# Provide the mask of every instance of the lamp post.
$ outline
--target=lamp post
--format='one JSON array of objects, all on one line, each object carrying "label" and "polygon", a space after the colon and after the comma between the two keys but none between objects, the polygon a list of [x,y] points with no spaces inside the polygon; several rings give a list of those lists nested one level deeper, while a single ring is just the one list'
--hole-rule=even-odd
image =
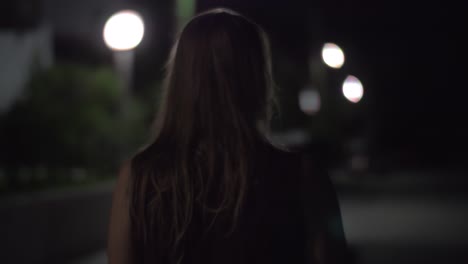
[{"label": "lamp post", "polygon": [[113,52],[115,69],[120,79],[120,83],[122,91],[123,101],[124,103],[126,97],[131,95],[131,89],[134,54],[134,50],[140,43],[144,34],[144,23],[142,17],[137,12],[130,10],[122,10],[112,15],[105,24],[103,31],[103,37],[106,44]]}]

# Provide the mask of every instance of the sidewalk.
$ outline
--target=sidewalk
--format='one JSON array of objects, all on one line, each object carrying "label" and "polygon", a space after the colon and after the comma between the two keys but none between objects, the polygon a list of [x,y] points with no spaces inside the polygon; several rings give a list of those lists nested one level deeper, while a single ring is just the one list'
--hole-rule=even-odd
[{"label": "sidewalk", "polygon": [[426,170],[413,170],[391,171],[383,173],[356,173],[352,174],[343,170],[335,169],[330,172],[330,176],[335,185],[336,189],[344,193],[351,193],[357,195],[368,195],[372,194],[381,195],[429,195],[443,196],[448,195],[452,196],[456,195],[463,196],[468,196],[468,173],[460,171]]},{"label": "sidewalk", "polygon": [[104,250],[92,254],[68,263],[69,264],[104,264],[108,263],[107,258],[106,251]]}]

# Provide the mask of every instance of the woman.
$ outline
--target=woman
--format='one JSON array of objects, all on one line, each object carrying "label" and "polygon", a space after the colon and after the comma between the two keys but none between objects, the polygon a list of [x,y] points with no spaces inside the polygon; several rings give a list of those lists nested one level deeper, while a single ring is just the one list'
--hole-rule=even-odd
[{"label": "woman", "polygon": [[[225,9],[215,9],[197,16],[187,24],[174,48],[168,63],[164,98],[157,121],[155,138],[150,145],[136,155],[122,169],[115,189],[109,229],[108,254],[110,263],[224,263],[334,263],[339,261],[343,244],[339,239],[343,234],[334,192],[324,190],[332,185],[315,181],[311,204],[331,202],[331,206],[314,206],[311,214],[303,207],[302,183],[303,168],[300,156],[274,147],[268,140],[266,135],[273,97],[269,49],[265,34],[258,25],[236,13]],[[305,218],[309,214],[313,226],[306,229]],[[338,225],[333,232],[329,232],[333,218]],[[317,178],[309,173],[308,180]]]}]

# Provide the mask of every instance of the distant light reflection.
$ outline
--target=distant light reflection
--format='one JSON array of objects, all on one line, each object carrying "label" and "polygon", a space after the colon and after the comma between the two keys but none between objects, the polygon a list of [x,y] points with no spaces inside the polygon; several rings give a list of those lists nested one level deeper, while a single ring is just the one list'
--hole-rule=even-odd
[{"label": "distant light reflection", "polygon": [[321,100],[320,95],[318,91],[314,89],[307,88],[299,92],[299,105],[301,110],[305,113],[309,115],[311,115],[315,114],[319,112],[321,107]]}]

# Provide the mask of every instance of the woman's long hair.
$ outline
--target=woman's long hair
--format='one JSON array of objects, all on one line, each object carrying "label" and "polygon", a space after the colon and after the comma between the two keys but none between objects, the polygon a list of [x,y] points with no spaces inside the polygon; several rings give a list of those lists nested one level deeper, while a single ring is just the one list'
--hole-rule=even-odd
[{"label": "woman's long hair", "polygon": [[132,246],[136,263],[145,263],[150,260],[171,263],[179,261],[184,251],[184,240],[194,215],[204,215],[203,222],[208,230],[222,216],[230,222],[225,222],[227,235],[235,229],[248,188],[248,179],[252,172],[255,146],[265,138],[264,134],[270,117],[273,96],[270,57],[268,43],[264,31],[256,24],[235,12],[224,9],[214,9],[196,16],[186,25],[172,51],[168,62],[161,107],[156,119],[155,134],[151,144],[132,158],[131,197]]}]

